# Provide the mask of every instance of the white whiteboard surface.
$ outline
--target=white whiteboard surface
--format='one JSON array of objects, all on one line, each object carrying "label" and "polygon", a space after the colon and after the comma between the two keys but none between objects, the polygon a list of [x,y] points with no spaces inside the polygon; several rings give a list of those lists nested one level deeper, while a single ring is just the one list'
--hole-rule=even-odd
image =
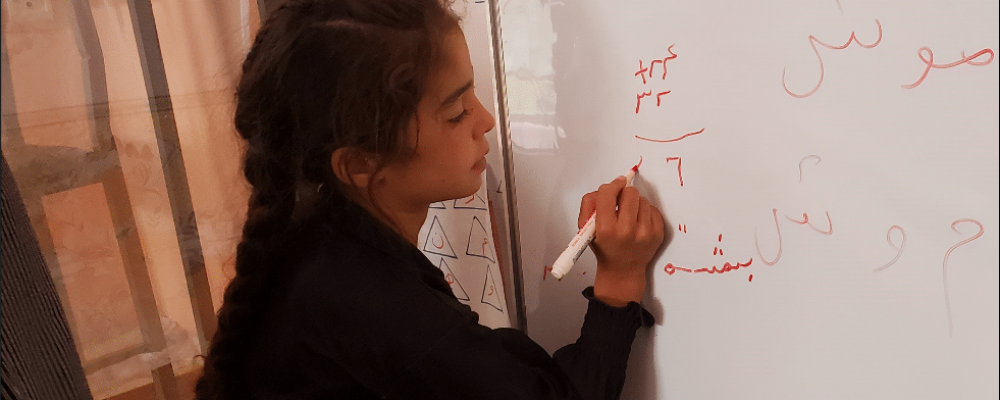
[{"label": "white whiteboard surface", "polygon": [[998,38],[997,1],[588,1],[499,0],[521,263],[524,273],[528,334],[550,351],[576,340],[586,307],[580,291],[594,282],[595,262],[589,250],[567,277],[557,282],[546,271],[575,232],[580,198],[643,159],[636,187],[666,214],[674,241],[651,265],[651,282],[643,303],[657,317],[657,326],[640,332],[633,348],[623,399],[978,399],[998,397],[998,269],[998,177]]}]

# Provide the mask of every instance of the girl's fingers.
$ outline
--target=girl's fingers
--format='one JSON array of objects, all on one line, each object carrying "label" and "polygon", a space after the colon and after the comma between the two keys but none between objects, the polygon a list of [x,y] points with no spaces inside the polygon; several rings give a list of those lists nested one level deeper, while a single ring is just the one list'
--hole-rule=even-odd
[{"label": "girl's fingers", "polygon": [[651,206],[648,201],[645,197],[640,197],[638,203],[637,217],[636,219],[641,230],[642,228],[647,227],[652,230],[656,228],[655,227],[651,220]]},{"label": "girl's fingers", "polygon": [[661,212],[655,206],[649,205],[650,213],[650,218],[654,234],[656,234],[660,243],[665,238],[667,234],[665,228],[665,219]]},{"label": "girl's fingers", "polygon": [[625,186],[626,182],[624,177],[619,177],[609,183],[604,184],[598,189],[596,203],[597,221],[597,228],[599,232],[607,229],[611,229],[615,226],[617,199],[622,190]]},{"label": "girl's fingers", "polygon": [[593,214],[596,208],[597,191],[584,195],[581,201],[580,212],[578,219],[578,229],[583,227],[584,225],[589,219]]},{"label": "girl's fingers", "polygon": [[620,232],[631,234],[640,220],[637,219],[640,205],[640,197],[637,190],[633,187],[624,187],[620,195],[618,206],[618,215],[617,226]]}]

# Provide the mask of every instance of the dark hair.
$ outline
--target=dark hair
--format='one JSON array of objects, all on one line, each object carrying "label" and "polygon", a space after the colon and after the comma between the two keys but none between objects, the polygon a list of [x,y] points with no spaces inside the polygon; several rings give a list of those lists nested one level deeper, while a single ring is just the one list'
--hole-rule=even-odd
[{"label": "dark hair", "polygon": [[242,240],[236,251],[236,274],[226,289],[203,372],[195,387],[198,399],[225,399],[250,397],[240,382],[244,355],[254,339],[269,282],[282,274],[274,258],[294,222],[314,212],[315,203],[309,200],[322,186],[324,195],[350,197],[353,186],[341,183],[332,172],[331,157],[336,149],[347,148],[358,157],[373,156],[377,170],[392,162],[407,160],[414,152],[406,133],[433,72],[442,60],[441,47],[446,35],[458,26],[456,18],[441,0],[291,0],[272,12],[264,22],[245,60],[237,90],[235,128],[246,142],[243,173],[252,187]]}]

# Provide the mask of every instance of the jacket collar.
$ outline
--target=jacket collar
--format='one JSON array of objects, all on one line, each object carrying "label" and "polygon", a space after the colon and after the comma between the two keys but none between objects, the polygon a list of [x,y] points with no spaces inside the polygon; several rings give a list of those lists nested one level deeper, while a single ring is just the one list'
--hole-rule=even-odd
[{"label": "jacket collar", "polygon": [[318,213],[324,226],[338,231],[354,238],[375,250],[401,259],[414,251],[418,251],[414,245],[408,242],[383,222],[374,217],[368,210],[338,194],[329,194],[318,206]]}]

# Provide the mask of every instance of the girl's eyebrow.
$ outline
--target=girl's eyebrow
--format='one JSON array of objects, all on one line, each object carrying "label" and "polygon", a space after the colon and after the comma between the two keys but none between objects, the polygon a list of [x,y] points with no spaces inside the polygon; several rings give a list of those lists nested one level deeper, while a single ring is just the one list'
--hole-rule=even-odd
[{"label": "girl's eyebrow", "polygon": [[466,92],[473,87],[473,81],[470,81],[458,89],[453,92],[448,96],[444,100],[439,108],[439,109],[443,109],[453,104]]}]

